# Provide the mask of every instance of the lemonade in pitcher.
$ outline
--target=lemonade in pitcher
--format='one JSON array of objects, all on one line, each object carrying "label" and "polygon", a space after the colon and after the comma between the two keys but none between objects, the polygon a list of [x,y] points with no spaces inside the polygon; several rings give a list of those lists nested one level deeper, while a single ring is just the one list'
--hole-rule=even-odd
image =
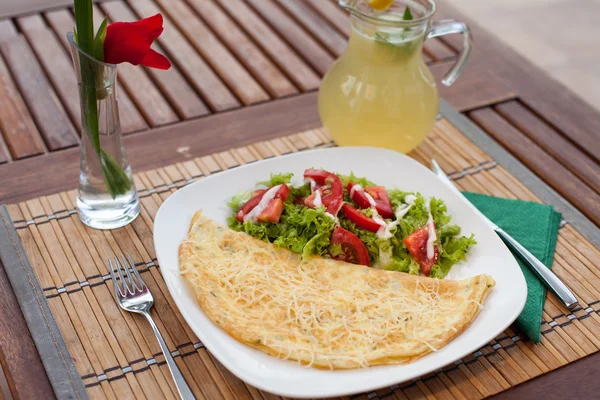
[{"label": "lemonade in pitcher", "polygon": [[465,47],[459,56],[459,61],[444,80],[444,84],[450,84],[455,80],[468,56],[470,41],[469,32],[464,24],[454,21],[446,21],[430,26],[430,18],[436,8],[432,1],[422,2],[397,0],[384,11],[375,11],[363,0],[340,0],[340,4],[351,11],[352,32],[346,51],[324,77],[319,93],[319,112],[324,125],[337,144],[384,147],[407,153],[422,141],[432,128],[438,112],[438,93],[434,79],[422,58],[422,46],[425,38],[458,32],[465,34]]}]

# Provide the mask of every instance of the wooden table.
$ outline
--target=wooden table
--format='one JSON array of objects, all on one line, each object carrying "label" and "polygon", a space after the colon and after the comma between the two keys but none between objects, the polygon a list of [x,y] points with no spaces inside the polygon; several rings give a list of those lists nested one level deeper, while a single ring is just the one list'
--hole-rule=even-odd
[{"label": "wooden table", "polygon": [[[133,20],[161,11],[165,17],[165,31],[156,47],[170,58],[174,66],[168,73],[122,65],[119,69],[121,119],[127,148],[134,170],[139,171],[318,126],[316,92],[321,78],[344,49],[349,31],[348,17],[333,4],[322,0],[280,0],[276,4],[266,0],[208,2],[200,0],[118,0],[99,2],[95,9],[97,19],[108,13],[114,20]],[[451,88],[440,87],[441,94],[451,105],[477,124],[598,226],[600,222],[600,114],[562,86],[477,26],[440,1],[437,17],[461,19],[472,27],[476,46],[464,75]],[[4,0],[0,6],[0,197],[0,203],[13,202],[74,187],[79,167],[79,107],[65,35],[74,25],[69,0]],[[47,398],[52,392],[4,271],[0,268],[0,394],[0,398]],[[504,392],[497,397],[521,398],[533,394],[556,399],[566,393],[578,398],[593,397],[600,387],[594,376],[600,371],[600,354],[596,354]],[[450,67],[460,46],[459,37],[427,41],[423,55],[438,79]]]}]

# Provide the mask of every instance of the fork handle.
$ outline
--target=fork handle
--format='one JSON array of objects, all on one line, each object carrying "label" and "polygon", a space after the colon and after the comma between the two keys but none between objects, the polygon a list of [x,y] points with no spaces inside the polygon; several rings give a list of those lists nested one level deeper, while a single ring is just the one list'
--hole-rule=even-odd
[{"label": "fork handle", "polygon": [[179,369],[172,355],[159,330],[150,314],[146,312],[141,313],[145,316],[151,326],[158,341],[176,385],[178,391],[181,399],[188,400],[195,400],[195,398]]},{"label": "fork handle", "polygon": [[496,228],[496,232],[508,247],[518,254],[522,260],[527,264],[538,277],[560,300],[569,310],[571,310],[579,305],[576,297],[564,283],[549,269],[523,246],[500,228]]}]

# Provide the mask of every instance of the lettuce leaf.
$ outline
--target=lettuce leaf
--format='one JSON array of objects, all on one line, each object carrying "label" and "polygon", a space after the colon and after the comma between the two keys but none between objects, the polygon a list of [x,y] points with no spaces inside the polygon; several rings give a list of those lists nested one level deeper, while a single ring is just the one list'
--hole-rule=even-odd
[{"label": "lettuce leaf", "polygon": [[228,219],[229,227],[235,230],[244,232],[261,240],[267,241],[300,254],[305,258],[311,255],[323,255],[327,253],[330,243],[330,237],[335,225],[334,220],[325,214],[323,207],[316,210],[286,202],[279,223],[264,223],[256,224],[249,221],[243,224],[237,221],[233,216]]},{"label": "lettuce leaf", "polygon": [[233,198],[227,204],[227,206],[231,208],[233,210],[234,214],[238,214],[237,213],[242,206],[252,197],[252,195],[250,191],[243,191],[233,196]]},{"label": "lettuce leaf", "polygon": [[416,195],[415,193],[411,192],[406,192],[396,189],[390,189],[392,190],[387,190],[390,201],[391,202],[394,209],[398,207],[400,205],[404,203],[404,198],[408,195]]},{"label": "lettuce leaf", "polygon": [[441,240],[447,237],[456,236],[460,234],[461,230],[461,229],[458,225],[452,224],[448,224],[439,228],[437,232],[440,239]]},{"label": "lettuce leaf", "polygon": [[351,182],[360,184],[363,188],[367,186],[376,186],[375,184],[367,179],[362,177],[358,177],[352,172],[348,175],[336,174],[340,179],[342,182],[344,188],[346,188],[349,182],[350,183]]},{"label": "lettuce leaf", "polygon": [[450,216],[447,212],[447,208],[445,204],[442,200],[432,197],[430,203],[430,210],[437,229],[443,226],[447,225],[451,220]]},{"label": "lettuce leaf", "polygon": [[290,199],[288,199],[288,202],[293,202],[297,198],[304,198],[310,196],[311,192],[310,185],[308,184],[304,184],[304,185],[296,187],[290,187]]},{"label": "lettuce leaf", "polygon": [[275,174],[271,173],[270,175],[270,179],[268,180],[257,182],[256,186],[260,186],[271,187],[276,186],[282,184],[289,184],[293,175],[293,173],[283,173]]},{"label": "lettuce leaf", "polygon": [[448,237],[443,240],[439,259],[437,264],[435,264],[432,268],[430,276],[436,278],[442,279],[447,275],[453,265],[460,261],[465,259],[466,254],[470,248],[472,246],[477,243],[474,239],[474,234],[469,237],[464,236],[460,237]]}]

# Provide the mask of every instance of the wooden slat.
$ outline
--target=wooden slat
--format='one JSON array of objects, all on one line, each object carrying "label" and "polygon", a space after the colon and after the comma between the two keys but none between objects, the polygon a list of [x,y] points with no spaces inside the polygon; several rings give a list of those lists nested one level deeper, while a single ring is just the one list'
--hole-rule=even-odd
[{"label": "wooden slat", "polygon": [[[209,111],[195,91],[191,88],[176,66],[172,66],[169,70],[165,71],[147,68],[146,71],[180,117],[186,119],[206,115]],[[113,20],[120,21],[133,21],[139,19],[124,2],[111,1],[98,4],[105,13],[109,14]],[[155,43],[152,48],[160,53],[165,53],[159,44]]]},{"label": "wooden slat", "polygon": [[563,166],[542,149],[538,144],[522,134],[492,109],[487,108],[470,112],[469,116],[511,152],[517,156],[527,166],[535,172],[564,197],[574,204],[596,224],[600,224],[600,209],[598,209],[597,194],[593,191],[575,175]]},{"label": "wooden slat", "polygon": [[317,88],[320,82],[320,78],[266,23],[244,2],[238,2],[227,1],[216,3],[220,6],[229,13],[229,14],[262,49],[290,78],[299,88],[305,91]]},{"label": "wooden slat", "polygon": [[2,359],[2,373],[6,375],[12,395],[18,398],[29,399],[54,398],[51,386],[32,339],[28,333],[28,329],[1,261],[0,262],[0,290],[2,294],[0,298],[0,309],[2,309],[2,318],[0,318],[0,352]]},{"label": "wooden slat", "polygon": [[2,164],[8,162],[10,153],[8,148],[5,143],[1,129],[0,130],[0,164]]},{"label": "wooden slat", "polygon": [[[43,65],[51,76],[55,83],[55,87],[59,88],[63,101],[75,104],[79,107],[79,98],[77,84],[70,58],[71,51],[70,46],[66,37],[66,32],[72,31],[74,25],[74,21],[73,17],[68,10],[59,10],[45,13],[45,16],[64,49],[64,53],[59,51],[54,53],[43,50],[38,51],[39,55],[43,52],[45,56]],[[147,124],[140,113],[131,100],[129,96],[119,83],[117,86],[117,97],[119,104],[120,121],[123,132],[128,133],[147,128]],[[63,62],[59,61],[55,65],[52,61],[54,57],[61,58],[63,53],[67,58],[69,65],[69,69],[63,69],[68,65]],[[40,40],[40,41],[35,47],[40,49],[47,40],[51,49],[56,47],[50,39]],[[77,120],[81,120],[80,111],[72,111],[78,114]],[[36,28],[40,29],[41,25],[36,22]],[[37,33],[36,38],[42,35],[42,33]],[[78,99],[76,104],[73,99]],[[52,33],[48,33],[50,38]],[[75,107],[71,104],[70,108]]]},{"label": "wooden slat", "polygon": [[313,37],[329,50],[330,53],[337,57],[343,53],[346,47],[347,40],[339,33],[322,17],[312,9],[309,5],[304,2],[291,0],[278,0],[278,4],[283,8],[307,30],[311,33]]},{"label": "wooden slat", "polygon": [[255,11],[261,15],[282,38],[289,43],[319,74],[324,75],[327,71],[335,59],[328,53],[312,38],[289,16],[272,0],[249,0],[249,4],[253,7]]},{"label": "wooden slat", "polygon": [[[477,72],[469,75],[469,66],[461,80],[471,75],[479,75],[500,80],[502,84],[518,95],[534,112],[542,116],[565,136],[585,149],[592,149],[597,148],[600,137],[600,115],[596,109],[584,101],[564,85],[552,79],[529,61],[502,42],[495,38],[475,21],[458,12],[446,1],[437,2],[437,11],[436,15],[438,19],[452,18],[459,19],[467,24],[471,29],[476,41],[469,63],[476,68]],[[443,38],[444,42],[456,50],[462,48],[462,38],[458,35],[451,35]],[[569,105],[567,110],[564,105]]]},{"label": "wooden slat", "polygon": [[27,14],[31,14],[47,10],[51,8],[66,7],[73,4],[71,0],[30,0],[25,2],[18,0],[3,0],[0,4],[0,18],[17,16],[21,16]]},{"label": "wooden slat", "polygon": [[75,129],[71,123],[63,107],[39,65],[37,60],[24,37],[20,36],[0,45],[0,50],[3,54],[14,79],[45,141],[47,148],[52,151],[78,145],[79,141]]},{"label": "wooden slat", "polygon": [[2,107],[0,107],[0,128],[13,158],[18,159],[40,154],[44,153],[45,149],[36,127],[30,115],[24,102],[11,78],[9,71],[0,54],[0,99],[2,99]]},{"label": "wooden slat", "polygon": [[230,52],[197,16],[187,4],[176,0],[156,0],[162,9],[177,25],[189,41],[202,56],[228,85],[244,104],[250,104],[268,100],[269,96]]},{"label": "wooden slat", "polygon": [[13,23],[9,20],[0,20],[0,42],[5,41],[11,40],[16,37],[17,37],[18,33]]},{"label": "wooden slat", "polygon": [[[316,93],[310,93],[238,110],[233,113],[222,114],[180,123],[176,126],[159,128],[137,135],[126,136],[124,142],[133,170],[138,171],[173,163],[181,160],[183,154],[187,159],[274,137],[316,127],[320,125],[316,104]],[[0,204],[74,188],[78,182],[79,164],[79,149],[68,149],[57,153],[51,153],[46,156],[23,160],[23,162],[3,165],[0,169]],[[41,180],[45,185],[38,185]]]},{"label": "wooden slat", "polygon": [[202,19],[228,47],[269,93],[272,97],[280,97],[292,94],[299,92],[281,71],[280,72],[277,68],[245,34],[227,14],[214,2],[206,0],[191,0],[190,4],[202,18]]},{"label": "wooden slat", "polygon": [[[570,141],[566,139],[558,132],[516,100],[496,105],[495,110],[513,125],[528,136],[554,158],[568,168],[594,190],[600,193],[600,164],[590,157],[596,156],[600,158],[596,153],[600,153],[600,140],[597,149],[581,149]],[[586,153],[590,153],[589,157]]]},{"label": "wooden slat", "polygon": [[[164,21],[164,30],[158,40],[164,50],[172,63],[176,64],[192,85],[201,95],[206,104],[214,111],[222,111],[233,108],[240,107],[240,103],[215,73],[197,53],[177,28],[166,15],[163,15]],[[162,11],[150,0],[133,0],[128,3],[140,18],[144,18],[155,14]]]},{"label": "wooden slat", "polygon": [[326,19],[341,33],[346,37],[350,36],[351,29],[350,20],[348,14],[335,3],[330,1],[316,0],[307,0],[307,3],[311,5],[313,9],[322,15]]},{"label": "wooden slat", "polygon": [[24,34],[40,62],[41,66],[45,71],[69,115],[72,122],[76,125],[77,129],[81,129],[81,118],[80,111],[79,96],[71,59],[59,42],[52,31],[47,27],[41,16],[36,14],[29,16],[18,18],[17,23],[21,32]]},{"label": "wooden slat", "polygon": [[433,60],[437,61],[441,61],[451,59],[455,57],[456,53],[453,49],[437,38],[425,40],[423,47],[424,47],[424,52],[428,54]]},{"label": "wooden slat", "polygon": [[448,71],[454,63],[454,61],[447,61],[428,66],[435,78],[440,97],[444,98],[450,105],[460,111],[464,111],[491,105],[516,98],[516,92],[513,90],[497,76],[476,70],[473,65],[467,64],[463,73],[453,85],[449,87],[441,84],[441,79]]}]

